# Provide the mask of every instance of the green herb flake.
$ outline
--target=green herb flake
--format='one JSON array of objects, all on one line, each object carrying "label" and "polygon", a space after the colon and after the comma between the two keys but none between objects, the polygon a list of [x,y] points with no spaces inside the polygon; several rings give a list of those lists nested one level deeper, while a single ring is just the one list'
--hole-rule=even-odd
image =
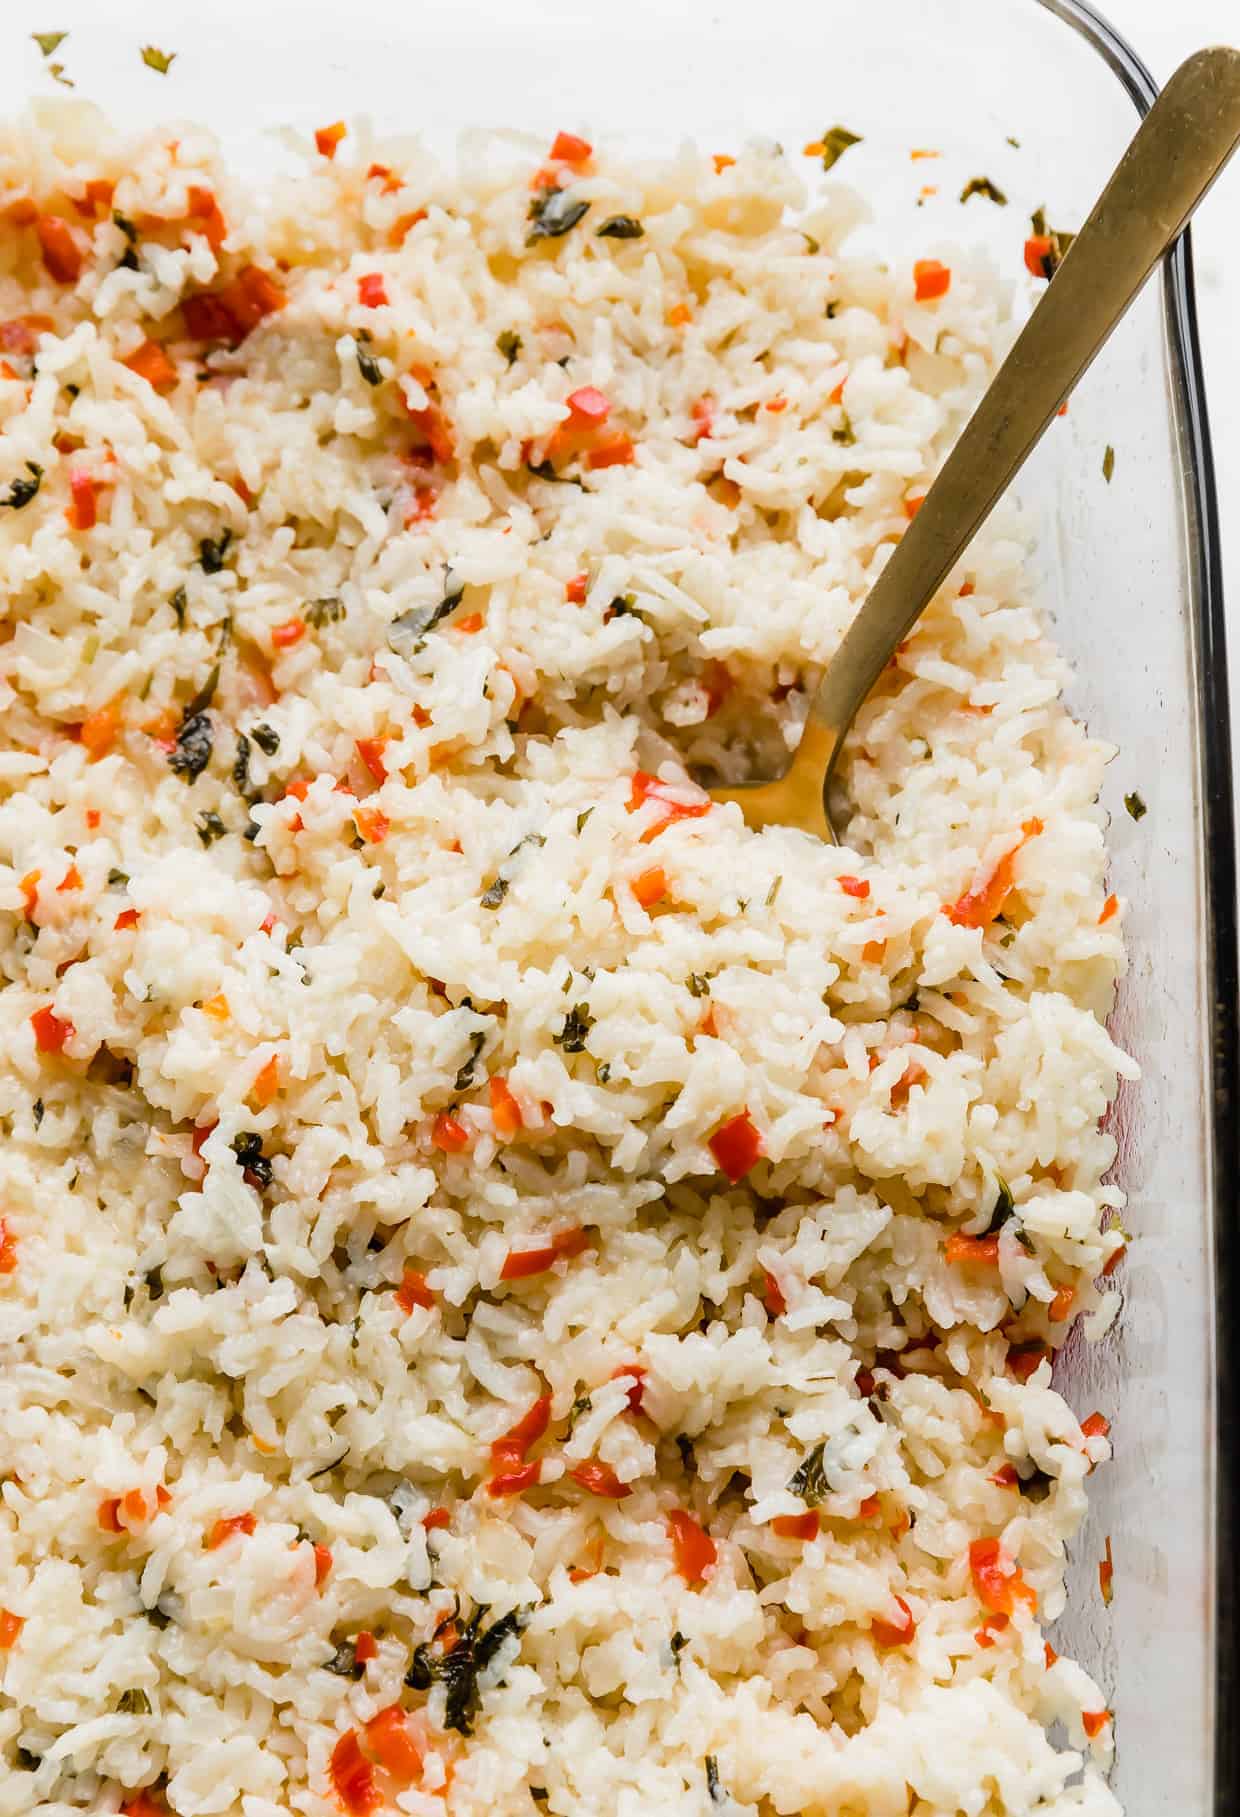
[{"label": "green herb flake", "polygon": [[7,507],[16,510],[22,509],[30,503],[39,492],[44,468],[33,462],[27,460],[26,465],[29,477],[24,478],[20,477],[13,481],[7,495],[0,499],[0,507]]},{"label": "green herb flake", "polygon": [[183,630],[186,622],[187,604],[187,594],[185,586],[181,584],[170,597],[169,604],[176,618],[178,630]]},{"label": "green herb flake", "polygon": [[140,1688],[130,1688],[122,1693],[117,1705],[117,1712],[130,1715],[148,1715],[152,1711],[148,1694]]},{"label": "green herb flake", "polygon": [[783,874],[777,874],[774,878],[767,893],[764,906],[772,907],[775,903],[783,882]]},{"label": "green herb flake", "polygon": [[691,973],[686,980],[686,986],[693,998],[700,998],[710,994],[710,986],[709,975]]},{"label": "green herb flake", "polygon": [[963,204],[974,196],[980,196],[1000,206],[1007,206],[1007,197],[992,180],[984,176],[979,176],[968,179],[960,194],[959,201]]},{"label": "green herb flake", "polygon": [[813,1448],[788,1482],[787,1487],[790,1493],[798,1496],[811,1508],[826,1498],[829,1489],[824,1470],[826,1442],[822,1441]]},{"label": "green herb flake", "polygon": [[463,597],[464,587],[451,588],[437,604],[413,608],[401,615],[390,624],[388,632],[388,646],[395,654],[405,656],[421,650],[428,634],[459,605]]},{"label": "green herb flake", "polygon": [[994,1235],[1016,1216],[1014,1201],[1010,1190],[1005,1180],[1000,1176],[996,1176],[997,1192],[995,1204],[989,1221],[983,1235]]},{"label": "green herb flake", "polygon": [[1040,260],[1042,277],[1049,280],[1058,268],[1076,236],[1065,230],[1058,230],[1049,226],[1043,209],[1039,207],[1031,214],[1031,228],[1033,237],[1049,239],[1050,245]]},{"label": "green herb flake", "polygon": [[565,1053],[579,1053],[585,1051],[587,1034],[594,1024],[595,1019],[590,1013],[586,1004],[577,1004],[568,1012],[561,1032],[553,1037],[554,1044],[561,1046]]},{"label": "green herb flake", "polygon": [[378,361],[365,344],[364,338],[360,334],[356,343],[356,359],[361,376],[369,386],[376,387],[382,384],[384,376]]},{"label": "green herb flake", "polygon": [[1134,822],[1140,821],[1148,811],[1147,804],[1139,792],[1133,791],[1124,795],[1123,800],[1125,809]]},{"label": "green herb flake", "polygon": [[224,568],[227,552],[232,541],[233,534],[231,529],[224,529],[217,538],[201,538],[199,544],[199,563],[205,573],[212,575],[219,573]]},{"label": "green herb flake", "polygon": [[1113,476],[1115,465],[1115,450],[1109,443],[1105,449],[1102,464],[1102,473],[1105,481],[1109,484]]},{"label": "green herb flake", "polygon": [[130,878],[128,873],[118,868],[111,868],[107,875],[107,883],[110,888],[123,888],[128,885]]},{"label": "green herb flake", "polygon": [[206,712],[184,716],[177,732],[175,747],[168,755],[169,765],[176,774],[182,775],[187,782],[193,782],[209,764],[212,752],[214,735],[211,719]]},{"label": "green herb flake", "polygon": [[303,615],[307,623],[318,630],[330,624],[337,623],[346,617],[346,607],[338,596],[326,596],[311,601],[304,609]]},{"label": "green herb flake", "polygon": [[501,874],[497,876],[480,898],[480,905],[484,908],[490,910],[497,910],[504,900],[510,888],[510,881]]},{"label": "green herb flake", "polygon": [[590,202],[573,197],[570,191],[562,189],[548,189],[542,191],[531,201],[528,216],[530,223],[526,236],[526,246],[532,246],[542,239],[562,237],[583,219],[590,207]]},{"label": "green herb flake", "polygon": [[581,833],[593,812],[595,811],[593,807],[589,807],[578,814],[575,825],[577,834]]},{"label": "green herb flake", "polygon": [[862,137],[837,124],[821,134],[823,170],[828,172],[851,146],[862,142]]},{"label": "green herb flake", "polygon": [[832,431],[832,439],[834,443],[843,446],[855,446],[856,438],[849,415],[843,410],[841,424]]},{"label": "green herb flake", "polygon": [[474,1030],[470,1036],[470,1051],[468,1057],[457,1073],[454,1084],[454,1090],[458,1093],[462,1093],[470,1089],[474,1082],[476,1064],[486,1043],[486,1030]]},{"label": "green herb flake", "polygon": [[715,1807],[729,1803],[728,1793],[721,1787],[716,1757],[709,1755],[705,1757],[705,1770],[707,1789],[710,1801]]},{"label": "green herb flake", "polygon": [[644,237],[645,230],[641,222],[634,217],[624,214],[610,216],[596,231],[596,237],[603,237],[628,240]]},{"label": "green herb flake", "polygon": [[178,53],[167,53],[152,45],[141,47],[141,56],[143,64],[162,75],[166,75]]},{"label": "green herb flake", "polygon": [[1008,135],[1005,139],[1005,143],[1015,149],[1020,149],[1021,142],[1014,136]]},{"label": "green herb flake", "polygon": [[72,89],[76,86],[73,80],[66,75],[64,63],[57,61],[51,61],[48,65],[48,72],[59,85]]},{"label": "green herb flake", "polygon": [[[477,1677],[492,1664],[503,1646],[521,1634],[528,1620],[528,1609],[515,1608],[484,1631],[485,1606],[479,1606],[462,1628],[453,1614],[440,1623],[430,1641],[415,1647],[405,1683],[415,1690],[428,1690],[434,1682],[443,1683],[445,1690],[444,1726],[469,1736],[481,1707]],[[455,1643],[445,1652],[436,1645],[451,1629],[456,1631]]]},{"label": "green herb flake", "polygon": [[227,834],[227,828],[220,816],[215,811],[206,811],[197,818],[196,825],[197,834],[204,847],[209,847]]},{"label": "green herb flake", "polygon": [[272,727],[264,723],[258,723],[251,728],[251,736],[261,751],[268,756],[274,756],[279,747],[279,736]]},{"label": "green herb flake", "polygon": [[50,57],[67,38],[68,32],[31,33],[31,36],[44,58]]},{"label": "green herb flake", "polygon": [[814,236],[803,230],[799,230],[806,243],[806,250],[809,255],[816,255],[820,250],[820,243]]},{"label": "green herb flake", "polygon": [[504,357],[509,367],[513,365],[520,354],[523,344],[521,336],[512,330],[505,330],[497,336],[495,345],[500,354]]},{"label": "green herb flake", "polygon": [[364,1664],[357,1662],[355,1644],[351,1641],[345,1641],[338,1646],[329,1660],[323,1662],[323,1669],[336,1675],[359,1680],[364,1674]]}]

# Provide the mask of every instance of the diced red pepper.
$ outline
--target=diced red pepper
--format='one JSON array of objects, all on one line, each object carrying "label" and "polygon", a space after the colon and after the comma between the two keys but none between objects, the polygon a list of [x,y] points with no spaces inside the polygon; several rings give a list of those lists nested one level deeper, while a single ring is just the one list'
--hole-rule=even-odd
[{"label": "diced red pepper", "polygon": [[565,400],[572,416],[581,425],[600,426],[606,421],[611,409],[610,399],[594,386],[584,386],[573,391]]},{"label": "diced red pepper", "polygon": [[370,1631],[362,1630],[357,1634],[354,1645],[354,1655],[358,1663],[367,1664],[378,1656],[378,1648],[374,1635]]},{"label": "diced red pepper", "polygon": [[588,591],[589,577],[585,572],[572,577],[566,584],[565,591],[565,598],[568,603],[580,604],[584,602]]},{"label": "diced red pepper", "polygon": [[936,299],[947,293],[951,283],[951,270],[936,259],[923,259],[915,262],[913,268],[916,301],[927,301]]},{"label": "diced red pepper", "polygon": [[216,1121],[206,1125],[197,1126],[192,1130],[191,1143],[192,1151],[195,1156],[200,1156],[204,1145],[207,1140],[217,1126]]},{"label": "diced red pepper", "polygon": [[505,1137],[513,1137],[523,1126],[523,1119],[519,1103],[502,1076],[494,1075],[489,1080],[490,1105],[493,1124],[496,1134]]},{"label": "diced red pepper", "polygon": [[356,809],[354,813],[354,820],[360,837],[368,843],[382,843],[390,830],[390,820],[380,809],[363,806]]},{"label": "diced red pepper", "polygon": [[633,776],[627,808],[629,812],[635,811],[647,801],[654,801],[661,811],[658,819],[642,833],[640,842],[648,843],[668,826],[682,819],[700,817],[708,813],[713,804],[709,795],[687,802],[678,799],[669,793],[671,786],[649,773],[638,771]]},{"label": "diced red pepper", "polygon": [[906,496],[903,501],[904,516],[910,521],[915,517],[925,499],[925,493],[911,496]]},{"label": "diced red pepper", "polygon": [[357,281],[359,303],[363,306],[373,308],[385,305],[389,303],[384,274],[375,272],[360,275]]},{"label": "diced red pepper", "polygon": [[1032,1613],[1036,1608],[1036,1592],[1025,1581],[1015,1562],[996,1537],[971,1540],[969,1548],[969,1561],[975,1591],[984,1608],[994,1614],[1011,1615],[1019,1603],[1024,1603]]},{"label": "diced red pepper", "polygon": [[188,191],[189,216],[195,227],[207,240],[213,251],[218,251],[227,235],[227,223],[213,191],[204,186],[192,185]]},{"label": "diced red pepper", "polygon": [[949,1237],[945,1246],[945,1258],[951,1264],[997,1266],[999,1261],[999,1235],[973,1236],[960,1232],[955,1232]]},{"label": "diced red pepper", "polygon": [[614,1380],[619,1377],[628,1376],[635,1378],[626,1392],[629,1411],[633,1413],[641,1413],[644,1391],[644,1377],[647,1371],[643,1365],[635,1363],[625,1365],[614,1371],[610,1379]]},{"label": "diced red pepper", "polygon": [[1086,1734],[1091,1739],[1096,1738],[1111,1719],[1109,1710],[1103,1709],[1099,1711],[1082,1712],[1082,1721]]},{"label": "diced red pepper", "polygon": [[1010,1347],[1006,1361],[1008,1370],[1022,1382],[1028,1381],[1031,1376],[1044,1361],[1049,1359],[1051,1353],[1045,1344],[1035,1343]]},{"label": "diced red pepper", "polygon": [[451,1519],[450,1511],[445,1507],[437,1507],[429,1510],[422,1520],[423,1529],[428,1532],[446,1528],[450,1525]]},{"label": "diced red pepper", "polygon": [[397,1779],[412,1782],[422,1774],[423,1753],[410,1729],[407,1714],[398,1703],[381,1711],[365,1725],[366,1744],[382,1766]]},{"label": "diced red pepper", "polygon": [[645,871],[632,880],[630,888],[637,902],[645,908],[649,908],[662,899],[669,892],[666,876],[662,868],[655,866]]},{"label": "diced red pepper", "polygon": [[316,147],[320,154],[329,160],[334,158],[338,145],[346,135],[347,129],[343,120],[317,130],[314,135]]},{"label": "diced red pepper", "polygon": [[985,875],[978,877],[960,897],[944,911],[955,926],[970,928],[984,928],[990,925],[1001,910],[1015,884],[1014,861],[1027,842],[1044,830],[1042,821],[1035,817],[1022,824],[1022,836],[993,866]]},{"label": "diced red pepper", "polygon": [[162,345],[148,338],[122,362],[127,368],[146,381],[158,392],[170,390],[177,385],[177,372]]},{"label": "diced red pepper", "polygon": [[448,1112],[440,1112],[435,1119],[432,1131],[432,1144],[445,1153],[460,1153],[469,1147],[471,1138],[468,1128]]},{"label": "diced red pepper", "polygon": [[779,1281],[771,1271],[763,1269],[763,1301],[770,1318],[777,1319],[787,1312],[787,1301]]},{"label": "diced red pepper", "polygon": [[855,899],[862,900],[868,899],[871,892],[871,887],[868,880],[859,879],[851,875],[842,875],[835,879],[845,894]]},{"label": "diced red pepper", "polygon": [[570,1259],[582,1253],[589,1245],[589,1239],[583,1227],[572,1227],[553,1236],[548,1243],[536,1247],[509,1252],[501,1268],[501,1280],[509,1281],[534,1276],[551,1268],[558,1259]]},{"label": "diced red pepper", "polygon": [[763,1155],[764,1149],[761,1134],[745,1110],[727,1120],[709,1139],[708,1145],[719,1167],[733,1184],[743,1178]]},{"label": "diced red pepper", "polygon": [[809,1509],[802,1513],[776,1516],[770,1522],[772,1532],[779,1537],[807,1541],[813,1539],[820,1531],[820,1518],[817,1509]]},{"label": "diced red pepper", "polygon": [[387,739],[382,737],[369,737],[356,740],[355,746],[358,756],[376,783],[381,785],[387,778],[388,772],[384,759],[384,755]]},{"label": "diced red pepper", "polygon": [[611,1466],[599,1460],[588,1460],[569,1468],[567,1474],[584,1489],[600,1498],[617,1500],[627,1498],[632,1492],[631,1488],[620,1480]]},{"label": "diced red pepper", "polygon": [[187,334],[192,339],[206,343],[215,342],[231,342],[241,338],[239,326],[220,294],[211,292],[204,292],[183,298],[180,304]]},{"label": "diced red pepper", "polygon": [[621,432],[594,446],[585,456],[585,465],[593,471],[619,465],[634,464],[637,454],[631,438],[627,433]]},{"label": "diced red pepper", "polygon": [[57,215],[40,215],[35,223],[36,231],[41,246],[43,262],[50,275],[59,283],[75,283],[80,276],[84,260],[84,254],[74,231],[67,221]]},{"label": "diced red pepper", "polygon": [[1024,241],[1024,262],[1031,275],[1037,278],[1049,279],[1052,274],[1050,263],[1053,252],[1053,242],[1048,235],[1032,235]]},{"label": "diced red pepper", "polygon": [[161,1801],[145,1792],[139,1792],[120,1806],[119,1817],[167,1817],[167,1808]]},{"label": "diced red pepper", "polygon": [[38,1051],[42,1053],[60,1053],[75,1031],[71,1022],[56,1015],[51,1005],[47,1005],[33,1013],[30,1018]]},{"label": "diced red pepper", "polygon": [[218,1549],[234,1536],[241,1535],[248,1536],[254,1533],[256,1526],[256,1518],[253,1512],[248,1511],[240,1515],[217,1519],[213,1525],[207,1540],[207,1549],[212,1550]]},{"label": "diced red pepper", "polygon": [[721,174],[726,169],[735,165],[736,159],[730,154],[712,154],[712,162],[716,174]]},{"label": "diced red pepper", "polygon": [[1097,1410],[1085,1419],[1081,1424],[1081,1431],[1085,1437],[1090,1438],[1097,1436],[1108,1436],[1110,1429],[1110,1421]]},{"label": "diced red pepper", "polygon": [[412,228],[427,218],[427,209],[421,208],[399,217],[389,230],[387,238],[390,246],[400,247]]},{"label": "diced red pepper", "polygon": [[870,1632],[877,1646],[884,1648],[892,1648],[908,1644],[915,1636],[917,1624],[905,1600],[897,1594],[893,1597],[901,1613],[895,1621],[877,1617],[871,1617]]},{"label": "diced red pepper", "polygon": [[93,528],[97,521],[96,486],[90,476],[79,470],[71,469],[69,476],[71,503],[66,515],[73,530],[84,531]]},{"label": "diced red pepper", "polygon": [[383,1801],[377,1787],[372,1767],[363,1755],[356,1730],[350,1729],[342,1734],[333,1748],[329,1763],[329,1776],[336,1795],[350,1817],[368,1817]]},{"label": "diced red pepper", "polygon": [[315,1543],[313,1547],[315,1570],[315,1582],[316,1588],[320,1588],[329,1576],[333,1566],[333,1556],[329,1547],[323,1544]]},{"label": "diced red pepper", "polygon": [[45,332],[54,332],[55,324],[51,317],[39,314],[29,314],[0,323],[0,350],[28,356],[34,354],[37,348],[39,335]]},{"label": "diced red pepper", "polygon": [[1110,1605],[1113,1595],[1113,1578],[1114,1572],[1111,1536],[1107,1535],[1105,1541],[1105,1554],[1098,1567],[1100,1588],[1104,1604]]},{"label": "diced red pepper", "polygon": [[1009,1488],[1017,1486],[1020,1479],[1014,1465],[1010,1463],[1004,1463],[987,1480],[992,1484],[1000,1487]]},{"label": "diced red pepper", "polygon": [[1108,894],[1098,918],[1098,924],[1103,925],[1111,919],[1118,913],[1119,903],[1116,894]]},{"label": "diced red pepper", "polygon": [[491,1443],[491,1454],[494,1461],[511,1461],[524,1459],[531,1447],[544,1436],[549,1426],[551,1410],[551,1395],[545,1394],[538,1398],[512,1428]]},{"label": "diced red pepper", "polygon": [[18,1265],[18,1251],[17,1240],[6,1219],[0,1216],[0,1275],[6,1275],[15,1272]]},{"label": "diced red pepper", "polygon": [[217,293],[243,338],[269,316],[287,305],[287,295],[275,278],[265,270],[252,265],[243,268],[232,282]]},{"label": "diced red pepper", "polygon": [[25,1619],[6,1609],[0,1609],[0,1650],[9,1651],[16,1643],[25,1624]]},{"label": "diced red pepper", "polygon": [[713,434],[715,406],[714,400],[708,396],[703,396],[693,402],[690,413],[694,426],[694,432],[691,439],[695,444],[702,439],[709,437]]},{"label": "diced red pepper", "polygon": [[486,1486],[488,1495],[496,1499],[518,1494],[539,1483],[541,1471],[541,1460],[536,1460],[496,1474],[489,1479]]},{"label": "diced red pepper", "polygon": [[121,715],[121,701],[117,698],[101,707],[91,714],[82,722],[78,730],[78,738],[92,760],[104,755],[111,747],[119,730]]},{"label": "diced red pepper", "polygon": [[104,1531],[115,1535],[125,1531],[119,1519],[120,1497],[110,1497],[100,1501],[96,1510],[97,1525]]},{"label": "diced red pepper", "polygon": [[1052,1323],[1063,1323],[1069,1316],[1076,1297],[1076,1291],[1074,1287],[1066,1285],[1057,1289],[1048,1309],[1048,1316]]},{"label": "diced red pepper", "polygon": [[395,1294],[396,1304],[407,1318],[415,1306],[426,1309],[435,1306],[435,1295],[427,1284],[425,1275],[420,1271],[406,1264],[402,1276],[402,1280]]},{"label": "diced red pepper", "polygon": [[590,143],[571,133],[559,131],[552,144],[550,154],[552,160],[577,165],[583,164],[591,157],[593,148]]},{"label": "diced red pepper", "polygon": [[686,1511],[677,1509],[670,1512],[666,1518],[666,1526],[672,1542],[676,1569],[683,1579],[690,1584],[703,1580],[707,1572],[717,1562],[717,1549],[714,1542],[696,1519]]},{"label": "diced red pepper", "polygon": [[289,648],[299,643],[306,634],[306,623],[299,617],[295,617],[273,628],[271,635],[273,647],[280,649]]},{"label": "diced red pepper", "polygon": [[261,1109],[271,1103],[280,1090],[280,1077],[278,1056],[273,1055],[267,1060],[254,1079],[249,1090],[249,1096]]}]

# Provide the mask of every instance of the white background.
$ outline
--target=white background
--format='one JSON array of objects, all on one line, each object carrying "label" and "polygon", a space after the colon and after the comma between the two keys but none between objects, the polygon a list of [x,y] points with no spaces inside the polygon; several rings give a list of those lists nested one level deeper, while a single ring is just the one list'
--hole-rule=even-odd
[{"label": "white background", "polygon": [[[1240,752],[1240,151],[1195,216],[1192,230],[1200,322],[1223,532],[1224,590],[1227,603],[1233,752]],[[1240,43],[1240,0],[1124,0],[1101,0],[1104,12],[1148,65],[1160,84],[1191,50],[1212,42]]]}]

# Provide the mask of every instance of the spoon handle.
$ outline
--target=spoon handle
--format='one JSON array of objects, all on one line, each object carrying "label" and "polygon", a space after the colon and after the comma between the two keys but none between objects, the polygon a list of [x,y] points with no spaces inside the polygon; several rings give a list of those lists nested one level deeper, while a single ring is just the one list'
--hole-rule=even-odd
[{"label": "spoon handle", "polygon": [[908,633],[1136,295],[1149,273],[1179,233],[1240,140],[1240,50],[1217,46],[1195,53],[1176,70],[1149,112],[848,630],[810,706],[820,734],[807,742],[829,752],[828,777],[853,718],[894,651]]}]

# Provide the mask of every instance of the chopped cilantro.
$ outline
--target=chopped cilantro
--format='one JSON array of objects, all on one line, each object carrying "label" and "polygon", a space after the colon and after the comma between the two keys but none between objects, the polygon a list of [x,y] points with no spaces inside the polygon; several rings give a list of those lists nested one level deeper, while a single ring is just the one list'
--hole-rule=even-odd
[{"label": "chopped cilantro", "polygon": [[645,230],[641,222],[634,217],[623,214],[618,214],[608,218],[596,231],[596,237],[605,237],[628,240],[644,237]]},{"label": "chopped cilantro", "polygon": [[1140,821],[1148,811],[1147,805],[1140,793],[1133,791],[1124,795],[1123,799],[1125,808],[1131,818],[1135,821]]},{"label": "chopped cilantro", "polygon": [[523,344],[521,336],[512,330],[505,330],[498,335],[495,343],[498,351],[503,355],[509,366],[514,364],[520,353]]},{"label": "chopped cilantro", "polygon": [[836,125],[823,132],[821,138],[823,171],[829,171],[850,147],[862,141],[861,136],[840,125]]},{"label": "chopped cilantro", "polygon": [[530,223],[526,236],[526,246],[535,244],[541,239],[562,237],[581,221],[590,208],[590,202],[573,197],[569,190],[557,189],[541,190],[530,203],[528,215]]},{"label": "chopped cilantro", "polygon": [[19,477],[12,482],[8,494],[0,500],[0,507],[8,507],[15,510],[22,509],[32,501],[39,491],[43,474],[43,468],[34,462],[26,461],[29,478]]},{"label": "chopped cilantro", "polygon": [[1115,450],[1109,443],[1105,449],[1102,464],[1102,473],[1105,481],[1109,484],[1113,476],[1115,465]]},{"label": "chopped cilantro", "polygon": [[1001,206],[1006,206],[1007,196],[988,177],[980,176],[969,179],[963,187],[959,199],[962,205],[975,195],[984,197]]},{"label": "chopped cilantro", "polygon": [[69,33],[63,32],[32,33],[31,36],[38,46],[42,55],[46,58],[50,57],[67,37]]},{"label": "chopped cilantro", "polygon": [[167,74],[178,53],[167,53],[152,45],[141,47],[141,59],[146,66],[163,75]]}]

